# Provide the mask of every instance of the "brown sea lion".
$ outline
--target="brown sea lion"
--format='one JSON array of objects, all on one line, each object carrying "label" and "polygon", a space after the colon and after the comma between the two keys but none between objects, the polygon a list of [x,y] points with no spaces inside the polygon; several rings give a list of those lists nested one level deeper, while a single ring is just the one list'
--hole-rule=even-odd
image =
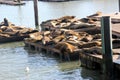
[{"label": "brown sea lion", "polygon": [[45,45],[52,40],[47,36],[43,36],[42,41],[43,45]]},{"label": "brown sea lion", "polygon": [[1,26],[0,28],[3,32],[4,31],[7,29],[7,26]]},{"label": "brown sea lion", "polygon": [[62,22],[66,22],[68,20],[74,19],[76,17],[74,16],[64,16],[60,18],[58,18],[58,20],[62,20]]},{"label": "brown sea lion", "polygon": [[85,42],[81,41],[71,41],[67,40],[67,43],[69,43],[75,46],[80,46],[78,45],[82,46],[80,45],[85,44]]},{"label": "brown sea lion", "polygon": [[15,31],[11,28],[9,27],[8,26],[6,30],[3,31],[6,32],[13,32]]},{"label": "brown sea lion", "polygon": [[96,13],[86,17],[90,18],[88,17],[98,16],[102,15],[102,12],[98,11]]},{"label": "brown sea lion", "polygon": [[69,27],[71,29],[81,29],[86,28],[95,27],[97,25],[93,24],[86,23],[80,22],[82,23],[76,24],[72,23]]},{"label": "brown sea lion", "polygon": [[95,46],[93,47],[88,48],[84,48],[82,49],[82,53],[86,54],[84,53],[96,54],[100,54],[101,56],[102,52],[102,48],[100,47]]},{"label": "brown sea lion", "polygon": [[50,31],[45,31],[44,30],[43,35],[46,36],[50,35]]},{"label": "brown sea lion", "polygon": [[10,35],[8,34],[0,34],[0,37],[10,37]]},{"label": "brown sea lion", "polygon": [[92,19],[89,19],[88,22],[90,24],[94,24],[96,22]]},{"label": "brown sea lion", "polygon": [[59,27],[56,25],[60,24],[58,22],[53,20],[53,21],[50,22],[53,27]]},{"label": "brown sea lion", "polygon": [[74,46],[66,42],[60,42],[58,43],[53,47],[60,50],[62,54],[63,52],[63,54],[66,53],[73,53],[73,52],[76,48],[76,46]]},{"label": "brown sea lion", "polygon": [[98,41],[92,41],[94,42],[89,42],[82,44],[77,47],[82,48],[88,48],[96,46],[101,46],[102,44],[102,42]]},{"label": "brown sea lion", "polygon": [[41,34],[41,32],[34,32],[36,33],[29,34],[30,38],[37,40],[41,40],[43,37]]},{"label": "brown sea lion", "polygon": [[61,41],[66,38],[65,37],[64,35],[60,35],[54,38],[53,39],[54,42],[56,43]]},{"label": "brown sea lion", "polygon": [[79,20],[84,23],[94,24],[97,20],[89,18],[83,18]]},{"label": "brown sea lion", "polygon": [[72,30],[68,30],[70,31],[66,31],[65,34],[67,36],[75,36],[79,37],[80,36],[79,33]]}]

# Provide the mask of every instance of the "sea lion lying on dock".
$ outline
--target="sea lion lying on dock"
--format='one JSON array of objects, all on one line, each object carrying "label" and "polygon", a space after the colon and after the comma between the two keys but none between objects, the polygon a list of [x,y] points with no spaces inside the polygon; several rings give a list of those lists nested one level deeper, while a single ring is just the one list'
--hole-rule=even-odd
[{"label": "sea lion lying on dock", "polygon": [[65,28],[72,29],[79,29],[86,28],[95,27],[97,25],[93,24],[86,23],[80,22],[82,23],[76,24],[73,23],[69,26]]},{"label": "sea lion lying on dock", "polygon": [[42,40],[43,37],[40,32],[36,32],[36,33],[29,34],[30,38],[34,39],[35,40]]},{"label": "sea lion lying on dock", "polygon": [[76,46],[74,46],[66,42],[60,42],[58,43],[53,47],[61,51],[61,53],[64,53],[62,54],[67,53],[73,53],[76,48]]},{"label": "sea lion lying on dock", "polygon": [[89,48],[95,46],[100,46],[98,47],[102,46],[102,42],[98,41],[93,41],[89,42],[82,44],[77,47],[82,48]]},{"label": "sea lion lying on dock", "polygon": [[75,53],[86,54],[97,54],[101,55],[102,53],[102,47],[92,46],[94,47],[87,48],[77,49],[74,51]]},{"label": "sea lion lying on dock", "polygon": [[2,30],[2,32],[6,30],[7,28],[7,26],[2,26],[1,25],[0,30]]},{"label": "sea lion lying on dock", "polygon": [[96,16],[98,16],[102,15],[102,12],[98,11],[96,13],[91,15],[87,16],[88,18]]},{"label": "sea lion lying on dock", "polygon": [[10,35],[6,34],[1,34],[0,32],[0,37],[10,37]]},{"label": "sea lion lying on dock", "polygon": [[53,39],[54,42],[56,43],[62,41],[64,38],[65,40],[65,35],[60,35],[54,38]]},{"label": "sea lion lying on dock", "polygon": [[51,40],[49,36],[43,36],[42,40],[42,44],[44,45],[48,45],[46,44],[49,43]]}]

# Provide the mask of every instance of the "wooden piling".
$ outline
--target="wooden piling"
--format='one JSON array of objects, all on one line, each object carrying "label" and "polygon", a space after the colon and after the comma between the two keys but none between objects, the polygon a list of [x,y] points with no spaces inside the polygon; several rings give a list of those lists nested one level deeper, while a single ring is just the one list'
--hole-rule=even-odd
[{"label": "wooden piling", "polygon": [[38,30],[39,28],[39,24],[38,11],[38,0],[34,0],[34,11],[35,21],[35,25]]},{"label": "wooden piling", "polygon": [[101,27],[102,41],[102,46],[103,60],[103,72],[105,75],[105,80],[113,80],[113,63],[112,54],[113,56],[112,49],[112,45],[111,38],[112,40],[111,27],[111,20],[110,16],[105,16],[101,18]]}]

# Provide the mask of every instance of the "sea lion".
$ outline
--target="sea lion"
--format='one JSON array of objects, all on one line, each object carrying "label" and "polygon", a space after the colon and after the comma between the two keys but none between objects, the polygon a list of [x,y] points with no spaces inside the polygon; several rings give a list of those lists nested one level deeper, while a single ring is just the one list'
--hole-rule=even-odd
[{"label": "sea lion", "polygon": [[53,21],[50,22],[53,27],[59,27],[56,25],[60,24],[58,22],[53,20]]},{"label": "sea lion", "polygon": [[0,28],[3,32],[4,31],[7,29],[7,26],[1,26]]},{"label": "sea lion", "polygon": [[63,52],[63,54],[66,53],[73,53],[76,48],[76,46],[74,46],[66,42],[60,42],[58,43],[53,47],[60,50],[62,54]]},{"label": "sea lion", "polygon": [[50,31],[44,31],[43,34],[44,35],[46,36],[50,35]]},{"label": "sea lion", "polygon": [[10,37],[10,35],[8,34],[0,34],[0,37]]},{"label": "sea lion", "polygon": [[75,16],[64,16],[62,17],[57,19],[57,20],[61,20],[61,22],[66,22],[70,21],[70,20],[75,18]]},{"label": "sea lion", "polygon": [[86,17],[89,17],[87,18],[91,17],[98,16],[102,15],[102,12],[98,11],[96,13]]},{"label": "sea lion", "polygon": [[41,34],[41,32],[34,32],[36,33],[29,34],[30,38],[37,40],[41,40],[43,37]]},{"label": "sea lion", "polygon": [[52,40],[47,36],[43,36],[42,41],[43,45],[45,45]]},{"label": "sea lion", "polygon": [[67,36],[75,36],[80,37],[79,33],[72,30],[68,30],[70,31],[66,31],[65,34]]},{"label": "sea lion", "polygon": [[80,45],[77,47],[82,48],[89,48],[95,46],[101,46],[102,44],[102,42],[98,41],[91,41],[93,42],[88,42]]},{"label": "sea lion", "polygon": [[15,31],[11,28],[9,27],[8,26],[6,30],[3,31],[6,32],[13,32]]},{"label": "sea lion", "polygon": [[76,24],[72,23],[69,27],[71,29],[80,29],[84,28],[95,27],[97,25],[93,24],[86,23],[80,22],[82,23]]},{"label": "sea lion", "polygon": [[56,43],[61,41],[66,38],[65,37],[64,35],[60,35],[54,38],[53,39],[54,42]]},{"label": "sea lion", "polygon": [[63,28],[70,28],[68,27],[72,24],[69,22],[66,23],[64,22],[62,23],[60,23],[60,27]]},{"label": "sea lion", "polygon": [[9,22],[8,22],[7,18],[4,18],[4,26],[9,26]]},{"label": "sea lion", "polygon": [[80,45],[85,44],[85,42],[81,41],[71,41],[67,40],[67,43],[69,43],[75,46],[80,46],[78,45],[82,46]]},{"label": "sea lion", "polygon": [[92,19],[89,19],[88,22],[90,24],[94,24],[96,22]]},{"label": "sea lion", "polygon": [[102,47],[99,47],[96,46],[88,48],[83,48],[82,51],[83,54],[89,53],[92,54],[97,54],[101,55],[102,53]]}]

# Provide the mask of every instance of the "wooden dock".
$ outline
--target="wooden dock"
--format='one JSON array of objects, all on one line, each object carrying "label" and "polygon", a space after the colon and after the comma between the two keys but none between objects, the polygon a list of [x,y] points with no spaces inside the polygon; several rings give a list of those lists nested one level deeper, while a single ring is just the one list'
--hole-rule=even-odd
[{"label": "wooden dock", "polygon": [[[96,70],[101,70],[99,71],[103,72],[103,60],[102,55],[98,55],[86,54],[80,54],[80,57],[81,65],[89,69]],[[120,54],[115,54],[117,55],[113,55],[113,68],[114,72],[113,73],[115,77],[116,78],[120,78],[119,73],[120,75]],[[119,50],[120,50],[120,49],[119,48]]]},{"label": "wooden dock", "polygon": [[[78,51],[75,52],[75,54],[73,53],[75,55],[74,57],[76,56],[80,58],[77,58],[81,60],[81,62],[82,66],[84,66],[91,69],[96,69],[103,70],[103,61],[102,54],[96,54],[92,53],[94,54],[88,53],[82,53],[82,52],[78,50]],[[100,33],[101,29],[100,22],[100,18],[103,16],[111,16],[112,24],[112,34],[115,35],[119,40],[120,36],[120,15],[116,13],[117,14],[107,15],[109,14],[105,15],[98,16],[88,17],[90,18],[98,21],[99,22],[99,26],[86,28],[78,29],[77,29],[73,31],[80,32],[87,32],[87,34],[90,30],[91,32],[96,34],[96,32],[98,32],[97,34]],[[54,48],[50,46],[44,46],[38,43],[26,42],[25,40],[25,45],[26,45],[30,48],[34,47],[35,50],[45,49],[47,53],[51,52],[59,54],[60,59],[63,59],[63,56],[60,54],[62,54],[61,51]],[[114,48],[113,51],[114,52],[113,57],[113,64],[114,68],[115,76],[119,77],[119,75],[118,75],[120,72],[120,47],[118,48]],[[64,55],[64,57],[68,60],[70,60],[70,56],[74,56],[73,55],[67,54],[68,55]],[[80,49],[83,47],[79,48]]]},{"label": "wooden dock", "polygon": [[63,55],[60,50],[57,49],[47,45],[48,46],[45,46],[39,43],[33,43],[26,41],[24,41],[26,47],[28,47],[28,48],[39,52],[44,51],[48,54],[57,56],[57,58],[58,56],[61,61],[64,60],[68,61],[73,60],[78,60],[79,58],[79,53],[71,54],[67,54]]},{"label": "wooden dock", "polygon": [[[103,63],[102,60],[102,55],[98,55],[88,54],[80,54],[80,59],[82,63],[82,65],[88,67],[86,68],[90,68],[93,69],[98,68],[98,64],[100,69],[101,68],[102,68],[101,64]],[[115,66],[120,69],[120,54],[118,53],[119,54],[114,54],[113,56],[113,60],[114,66]],[[120,49],[119,48],[119,50],[120,50]],[[91,64],[91,62],[92,62],[92,63]],[[119,65],[119,66],[118,67],[118,65]]]},{"label": "wooden dock", "polygon": [[[69,61],[72,60],[76,60],[80,59],[81,63],[81,66],[83,66],[87,68],[91,69],[95,70],[93,69],[101,70],[101,72],[103,68],[102,63],[103,65],[102,55],[94,54],[88,54],[90,53],[83,54],[78,51],[77,50],[75,54],[72,54],[62,55],[61,51],[50,46],[44,46],[38,43],[33,43],[24,41],[26,42],[24,42],[25,44],[28,48],[39,52],[44,51],[46,51],[44,52],[48,55],[55,55],[56,57],[56,54],[58,58],[59,56],[60,61],[65,60]],[[120,73],[120,51],[119,53],[120,49],[113,49],[114,53],[115,52],[117,53],[113,55],[113,61],[115,73],[117,77],[119,77],[118,73]]]},{"label": "wooden dock", "polygon": [[19,4],[19,2],[15,2],[12,0],[0,0],[0,4],[13,5],[25,5],[25,3],[24,2],[20,2]]}]

